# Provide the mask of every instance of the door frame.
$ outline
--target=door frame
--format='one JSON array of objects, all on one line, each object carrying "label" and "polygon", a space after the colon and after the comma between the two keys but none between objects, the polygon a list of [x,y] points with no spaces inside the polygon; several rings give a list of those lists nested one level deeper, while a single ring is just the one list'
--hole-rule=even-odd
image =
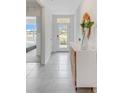
[{"label": "door frame", "polygon": [[[52,28],[53,26],[52,37],[53,37],[52,40],[53,44],[52,42],[52,48],[53,52],[60,52],[65,51],[69,51],[69,43],[74,41],[74,15],[53,15],[52,18],[52,24],[53,22]],[[70,19],[70,23],[69,27],[70,31],[68,31],[68,37],[69,35],[68,41],[68,45],[67,49],[58,49],[56,48],[57,44],[56,39],[57,41],[56,31],[55,33],[56,29],[56,19],[59,18],[64,18],[65,17],[69,17]]]}]

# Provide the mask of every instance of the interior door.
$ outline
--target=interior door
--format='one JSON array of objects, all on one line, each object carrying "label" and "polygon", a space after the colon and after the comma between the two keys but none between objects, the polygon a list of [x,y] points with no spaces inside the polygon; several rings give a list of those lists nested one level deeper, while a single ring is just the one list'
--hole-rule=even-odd
[{"label": "interior door", "polygon": [[69,39],[70,41],[69,37],[70,25],[70,17],[57,17],[55,18],[55,22],[54,29],[55,27],[54,32],[54,43],[53,47],[54,45],[54,50],[57,51],[68,51],[69,49]]}]

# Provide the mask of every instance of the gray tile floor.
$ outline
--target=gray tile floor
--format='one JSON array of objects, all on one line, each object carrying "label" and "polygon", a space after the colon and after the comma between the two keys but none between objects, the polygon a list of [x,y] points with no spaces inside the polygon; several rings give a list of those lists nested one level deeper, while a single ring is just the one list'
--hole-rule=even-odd
[{"label": "gray tile floor", "polygon": [[69,57],[68,53],[55,53],[54,55],[53,53],[49,61],[46,65],[42,65],[39,63],[27,63],[27,72],[26,79],[27,77],[26,84],[26,93],[75,93],[75,90],[72,83],[71,70],[69,61]]},{"label": "gray tile floor", "polygon": [[[41,65],[40,63],[30,62],[32,63],[27,63],[27,69],[26,73],[27,71],[26,78],[26,93],[76,93],[72,82],[71,68],[69,58],[69,53],[55,53],[54,55],[53,53],[50,59],[47,63],[46,65]],[[79,92],[77,93],[90,93],[88,89],[83,89],[83,91],[79,90]],[[34,55],[32,50],[32,52],[30,54]],[[32,60],[35,61],[37,60]]]}]

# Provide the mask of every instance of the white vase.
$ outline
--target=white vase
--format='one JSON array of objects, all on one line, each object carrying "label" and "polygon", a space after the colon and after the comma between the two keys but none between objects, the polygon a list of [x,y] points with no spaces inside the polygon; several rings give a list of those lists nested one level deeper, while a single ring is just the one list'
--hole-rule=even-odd
[{"label": "white vase", "polygon": [[86,34],[87,29],[84,29],[84,34],[82,38],[81,49],[84,49],[82,50],[86,49],[85,50],[88,49],[88,43],[87,32]]},{"label": "white vase", "polygon": [[84,49],[82,50],[86,49],[84,50],[88,49],[88,39],[85,35],[83,39],[82,38],[81,49]]}]

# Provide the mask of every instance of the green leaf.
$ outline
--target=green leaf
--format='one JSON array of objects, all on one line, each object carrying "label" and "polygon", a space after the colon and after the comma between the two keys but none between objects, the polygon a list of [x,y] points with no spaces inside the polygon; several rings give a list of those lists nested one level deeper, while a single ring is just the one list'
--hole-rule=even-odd
[{"label": "green leaf", "polygon": [[88,21],[90,22],[84,22],[81,24],[82,28],[91,28],[94,23],[95,22]]}]

